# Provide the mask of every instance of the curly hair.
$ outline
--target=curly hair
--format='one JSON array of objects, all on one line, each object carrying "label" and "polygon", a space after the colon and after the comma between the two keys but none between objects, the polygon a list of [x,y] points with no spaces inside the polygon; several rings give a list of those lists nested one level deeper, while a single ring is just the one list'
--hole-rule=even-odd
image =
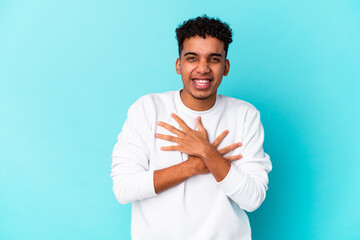
[{"label": "curly hair", "polygon": [[183,22],[183,23],[176,28],[176,38],[178,42],[179,56],[180,56],[183,49],[183,43],[186,38],[189,38],[197,35],[206,39],[206,35],[211,35],[209,36],[215,37],[224,42],[225,57],[227,55],[228,47],[232,40],[232,31],[228,24],[221,21],[221,20],[213,18],[209,18],[206,14],[201,17],[194,18]]}]

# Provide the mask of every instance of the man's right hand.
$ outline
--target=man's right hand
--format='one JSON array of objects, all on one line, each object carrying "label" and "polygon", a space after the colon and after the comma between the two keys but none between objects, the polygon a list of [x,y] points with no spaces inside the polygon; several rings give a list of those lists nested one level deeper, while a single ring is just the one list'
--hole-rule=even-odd
[{"label": "man's right hand", "polygon": [[[185,181],[187,179],[195,175],[201,174],[205,174],[210,173],[208,169],[201,158],[189,155],[189,159],[185,161],[167,168],[156,170],[154,172],[154,188],[156,193],[158,194]],[[241,143],[235,143],[221,149],[217,148],[229,132],[226,130],[219,135],[212,144],[212,145],[222,156],[237,148],[241,146]],[[243,157],[240,155],[233,155],[235,156],[223,157],[230,162],[241,159]]]},{"label": "man's right hand", "polygon": [[[187,161],[190,165],[190,167],[194,169],[195,173],[194,175],[202,174],[206,174],[210,173],[210,172],[207,167],[203,161],[200,157],[192,156],[190,155]],[[212,144],[217,150],[221,155],[224,155],[235,149],[239,147],[243,144],[239,143],[235,143],[221,149],[217,149],[220,144],[230,131],[226,130],[220,134],[214,141]],[[243,157],[242,156],[241,154],[232,156],[223,157],[230,162],[237,161],[235,160],[239,160]]]}]

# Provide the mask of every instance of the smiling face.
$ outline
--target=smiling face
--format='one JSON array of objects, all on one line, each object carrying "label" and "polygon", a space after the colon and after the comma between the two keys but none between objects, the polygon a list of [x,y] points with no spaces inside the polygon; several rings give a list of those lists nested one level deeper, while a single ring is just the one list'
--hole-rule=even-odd
[{"label": "smiling face", "polygon": [[184,104],[191,109],[201,111],[210,109],[215,103],[217,90],[221,83],[223,77],[228,74],[230,65],[225,56],[224,43],[220,40],[214,37],[208,36],[205,38],[198,36],[194,36],[184,40],[183,45],[183,49],[180,56],[176,62],[176,72],[181,75],[184,87],[181,93],[181,98]]}]

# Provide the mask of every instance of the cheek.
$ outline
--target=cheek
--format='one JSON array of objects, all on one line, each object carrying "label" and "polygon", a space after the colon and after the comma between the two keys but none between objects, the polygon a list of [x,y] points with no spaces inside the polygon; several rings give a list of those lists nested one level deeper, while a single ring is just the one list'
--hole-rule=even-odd
[{"label": "cheek", "polygon": [[195,68],[193,66],[185,65],[186,66],[182,66],[181,69],[181,74],[183,75],[187,75],[185,76],[191,75],[191,74]]},{"label": "cheek", "polygon": [[217,78],[220,78],[224,75],[225,67],[221,66],[219,67],[218,67],[214,69],[213,70]]}]

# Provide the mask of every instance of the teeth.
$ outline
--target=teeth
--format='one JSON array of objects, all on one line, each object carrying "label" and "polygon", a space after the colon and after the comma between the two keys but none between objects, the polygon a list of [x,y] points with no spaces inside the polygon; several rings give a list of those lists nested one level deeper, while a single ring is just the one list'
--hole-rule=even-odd
[{"label": "teeth", "polygon": [[198,84],[204,84],[209,83],[209,80],[193,80]]}]

